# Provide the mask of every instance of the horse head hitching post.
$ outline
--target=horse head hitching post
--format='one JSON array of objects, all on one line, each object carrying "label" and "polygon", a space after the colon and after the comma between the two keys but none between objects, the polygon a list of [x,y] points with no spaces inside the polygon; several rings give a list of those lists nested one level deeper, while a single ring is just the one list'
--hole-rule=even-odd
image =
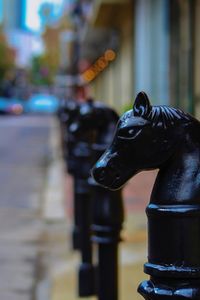
[{"label": "horse head hitching post", "polygon": [[[90,176],[88,182],[89,182],[91,193],[91,198],[93,206],[92,221],[92,228],[93,230],[92,239],[98,246],[98,257],[97,280],[97,300],[118,300],[118,246],[120,239],[120,233],[122,228],[123,218],[123,204],[121,192],[120,190],[114,192],[97,185]],[[81,133],[81,135],[92,132],[93,140],[91,144],[92,156],[93,164],[100,157],[108,146],[113,137],[115,127],[119,118],[118,114],[111,108],[97,101],[89,101],[80,107],[80,112],[76,121],[73,125],[74,130]]]},{"label": "horse head hitching post", "polygon": [[144,266],[144,272],[150,275],[150,280],[141,283],[138,290],[146,300],[181,300],[185,299],[200,300],[200,294],[200,124],[198,120],[178,109],[165,106],[151,106],[146,94],[142,91],[137,96],[132,110],[125,113],[120,119],[113,142],[93,168],[93,175],[96,181],[107,188],[114,190],[120,188],[129,179],[140,171],[158,168],[159,170],[152,192],[149,205],[146,210],[148,218],[148,261]]},{"label": "horse head hitching post", "polygon": [[80,117],[81,112],[88,103],[79,103],[78,111],[76,115],[73,119],[68,129],[69,134],[76,142],[72,149],[72,152],[76,167],[73,172],[74,178],[74,210],[75,228],[73,236],[76,247],[81,253],[81,263],[79,268],[78,277],[78,293],[80,297],[84,297],[91,296],[95,294],[95,266],[93,265],[92,256],[91,230],[91,198],[90,187],[88,183],[88,175],[89,177],[92,162],[91,159],[91,149],[90,147],[92,136],[91,132],[86,132],[83,130],[77,131],[77,123]]},{"label": "horse head hitching post", "polygon": [[74,148],[78,142],[74,136],[70,133],[69,128],[71,124],[76,116],[79,110],[79,104],[74,100],[68,100],[65,104],[62,109],[61,120],[63,124],[64,128],[63,133],[64,134],[63,139],[64,155],[64,159],[66,163],[66,168],[69,174],[73,176],[77,169],[76,160],[73,152]]}]

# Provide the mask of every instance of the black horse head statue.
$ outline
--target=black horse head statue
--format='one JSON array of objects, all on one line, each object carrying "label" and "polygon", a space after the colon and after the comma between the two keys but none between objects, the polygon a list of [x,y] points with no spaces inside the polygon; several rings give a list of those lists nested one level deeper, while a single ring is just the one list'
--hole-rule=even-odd
[{"label": "black horse head statue", "polygon": [[132,110],[126,112],[120,119],[118,123],[114,138],[110,146],[96,164],[92,171],[93,176],[96,181],[103,186],[113,190],[120,188],[133,176],[137,173],[144,170],[160,169],[153,189],[151,200],[155,202],[161,200],[167,203],[171,201],[170,199],[187,202],[192,200],[200,202],[200,123],[194,118],[181,110],[165,106],[152,106],[147,96],[144,92],[140,92],[137,96]]},{"label": "black horse head statue", "polygon": [[69,129],[71,133],[81,137],[81,136],[87,132],[91,132],[91,131],[95,132],[95,143],[104,144],[107,146],[110,140],[113,136],[113,131],[119,119],[119,117],[115,111],[109,107],[104,104],[100,102],[89,99],[89,100],[84,103],[80,105],[78,114],[71,125]]}]

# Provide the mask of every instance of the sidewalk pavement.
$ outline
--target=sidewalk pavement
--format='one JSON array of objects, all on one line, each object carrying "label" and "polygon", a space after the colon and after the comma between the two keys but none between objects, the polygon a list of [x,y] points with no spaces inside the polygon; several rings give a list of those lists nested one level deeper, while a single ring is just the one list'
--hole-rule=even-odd
[{"label": "sidewalk pavement", "polygon": [[[51,290],[50,300],[78,300],[77,291],[77,271],[80,257],[78,253],[71,250],[72,209],[72,179],[69,175],[65,173],[63,162],[60,153],[58,137],[58,128],[55,128],[52,138],[52,144],[54,148],[54,156],[49,171],[45,196],[45,203],[43,211],[47,226],[46,235],[46,245],[48,245],[48,254],[46,260],[48,271]],[[120,299],[124,300],[141,299],[137,292],[137,288],[140,282],[148,278],[143,272],[143,265],[147,258],[147,250],[146,239],[147,235],[146,228],[146,220],[145,209],[149,201],[150,194],[156,173],[154,170],[150,172],[144,172],[131,179],[124,189],[123,196],[124,194],[125,216],[124,229],[122,233],[123,241],[120,245],[119,258],[119,289]],[[85,299],[95,300],[95,297],[84,298]]]}]

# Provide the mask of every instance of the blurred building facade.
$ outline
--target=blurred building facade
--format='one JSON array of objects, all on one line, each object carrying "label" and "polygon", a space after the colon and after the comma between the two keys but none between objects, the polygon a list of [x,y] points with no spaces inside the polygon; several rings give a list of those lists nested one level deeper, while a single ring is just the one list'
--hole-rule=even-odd
[{"label": "blurred building facade", "polygon": [[199,26],[198,21],[200,14],[199,7],[200,1],[178,0],[150,0],[148,1],[140,0],[135,1],[134,26],[134,43],[135,47],[134,64],[134,72],[137,76],[135,78],[135,91],[143,89],[149,93],[155,103],[162,104],[170,104],[182,108],[187,111],[192,113],[198,110],[198,103],[199,93],[195,85],[195,81],[200,79],[197,75],[197,61],[200,54],[197,48],[198,30]]},{"label": "blurred building facade", "polygon": [[200,0],[147,0],[101,0],[90,2],[92,12],[81,30],[81,52],[79,56],[80,61],[86,61],[90,68],[108,49],[112,49],[116,55],[115,59],[102,69],[87,82],[95,99],[105,101],[119,109],[123,108],[128,103],[132,102],[137,92],[143,90],[148,93],[154,104],[167,104],[176,106],[182,108],[191,113],[195,111],[197,115],[200,115],[200,87],[199,83],[200,77],[200,38],[198,32],[200,17]]},{"label": "blurred building facade", "polygon": [[39,35],[34,33],[27,29],[25,25],[26,5],[26,0],[1,0],[0,6],[1,8],[1,23],[8,42],[11,47],[15,49],[16,53],[16,65],[20,67],[25,67],[30,64],[30,60],[33,54],[39,52],[41,48],[41,39]]},{"label": "blurred building facade", "polygon": [[108,50],[113,50],[116,55],[115,59],[108,63],[108,64],[91,82],[91,93],[98,99],[106,102],[113,106],[115,106],[119,109],[126,103],[132,99],[133,93],[133,11],[134,13],[133,1],[127,1],[125,0],[121,1],[100,1],[94,8],[95,12],[91,20],[91,24],[96,32],[96,40],[98,40],[98,31],[103,28],[105,33],[109,31],[111,35],[106,39],[102,37],[101,49],[102,49],[97,58]]},{"label": "blurred building facade", "polygon": [[17,29],[21,29],[24,27],[25,11],[25,7],[26,1],[24,0],[1,0],[1,4],[3,19],[3,25],[5,29],[11,29],[15,28]]}]

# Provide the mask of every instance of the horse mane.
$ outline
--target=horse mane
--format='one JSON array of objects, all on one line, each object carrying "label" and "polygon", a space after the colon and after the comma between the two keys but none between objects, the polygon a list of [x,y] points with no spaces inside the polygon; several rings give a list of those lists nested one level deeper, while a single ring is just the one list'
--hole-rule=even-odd
[{"label": "horse mane", "polygon": [[167,106],[152,106],[150,111],[148,115],[144,117],[147,120],[151,122],[154,127],[158,126],[162,126],[164,128],[168,128],[166,127],[172,126],[180,122],[190,122],[195,119],[190,115],[187,113],[186,113],[179,109]]}]

